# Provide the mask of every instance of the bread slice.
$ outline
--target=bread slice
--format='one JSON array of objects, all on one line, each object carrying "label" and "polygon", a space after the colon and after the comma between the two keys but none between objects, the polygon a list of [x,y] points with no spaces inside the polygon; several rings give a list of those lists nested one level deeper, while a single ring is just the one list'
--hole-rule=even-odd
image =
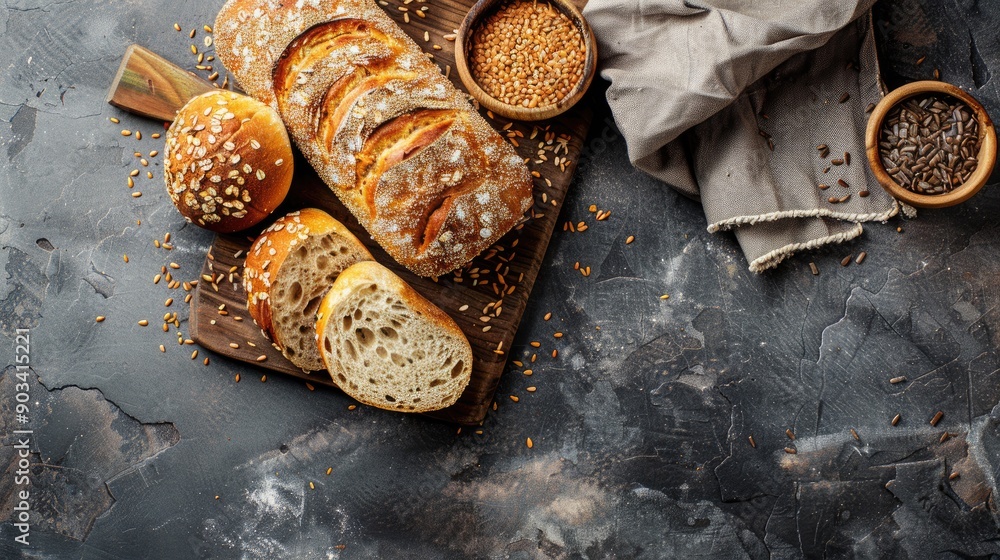
[{"label": "bread slice", "polygon": [[342,224],[321,210],[309,208],[286,215],[279,219],[262,233],[253,244],[247,255],[243,277],[249,311],[254,321],[292,363],[308,372],[325,368],[316,345],[315,320],[322,298],[343,270],[360,261],[373,259],[371,255],[361,242]]},{"label": "bread slice", "polygon": [[423,412],[445,408],[455,403],[469,382],[472,369],[472,351],[468,341],[453,319],[385,267],[375,262],[359,262],[343,271],[323,300],[316,326],[319,350],[334,382],[350,396],[365,404],[385,409],[412,412]]}]

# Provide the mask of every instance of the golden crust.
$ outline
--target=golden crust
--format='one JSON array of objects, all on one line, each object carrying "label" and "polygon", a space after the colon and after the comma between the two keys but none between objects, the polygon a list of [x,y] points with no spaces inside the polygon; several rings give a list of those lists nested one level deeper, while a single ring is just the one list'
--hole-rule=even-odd
[{"label": "golden crust", "polygon": [[[531,204],[531,180],[523,160],[470,106],[463,95],[372,0],[319,1],[229,0],[218,15],[214,32],[218,56],[250,94],[276,108],[288,126],[290,134],[310,163],[380,245],[396,260],[419,275],[438,276],[463,265],[514,227]],[[366,142],[376,130],[427,109],[452,112],[451,125],[426,145],[421,145],[368,178],[358,176],[358,162],[376,159],[380,154],[365,153]],[[421,130],[407,130],[396,138],[400,146],[413,141],[407,135],[421,136]],[[376,186],[373,194],[360,187],[363,180]]]},{"label": "golden crust", "polygon": [[176,207],[188,221],[217,232],[232,232],[250,227],[266,218],[284,199],[289,189],[293,173],[293,161],[290,142],[278,114],[271,108],[250,97],[226,91],[213,91],[195,97],[180,110],[166,134],[164,156],[164,174],[167,191]]}]

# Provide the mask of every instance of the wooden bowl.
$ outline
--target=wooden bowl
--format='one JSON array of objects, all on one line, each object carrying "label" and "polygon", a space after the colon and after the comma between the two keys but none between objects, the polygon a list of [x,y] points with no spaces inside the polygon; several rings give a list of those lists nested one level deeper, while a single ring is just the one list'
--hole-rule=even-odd
[{"label": "wooden bowl", "polygon": [[[940,208],[955,205],[965,201],[974,195],[983,187],[990,176],[996,161],[997,149],[997,140],[995,128],[989,116],[981,104],[966,92],[953,85],[938,81],[918,81],[903,86],[893,91],[881,100],[869,116],[866,132],[866,153],[869,164],[877,180],[890,195],[899,200],[914,207],[931,208]],[[914,192],[897,183],[887,172],[882,162],[879,145],[879,140],[884,119],[892,108],[910,98],[927,94],[944,94],[960,100],[970,108],[979,125],[980,148],[978,155],[978,166],[966,182],[949,192],[935,195],[927,195]]]},{"label": "wooden bowl", "polygon": [[590,27],[577,7],[566,0],[545,0],[554,6],[570,19],[582,35],[586,51],[582,78],[563,99],[554,105],[532,108],[511,105],[493,97],[482,89],[472,76],[468,63],[468,57],[473,31],[482,19],[506,0],[479,0],[472,8],[463,21],[455,41],[455,56],[456,68],[463,83],[468,91],[481,105],[494,113],[513,120],[532,121],[548,119],[565,112],[581,99],[591,83],[596,72],[597,60],[597,51],[596,40]]}]

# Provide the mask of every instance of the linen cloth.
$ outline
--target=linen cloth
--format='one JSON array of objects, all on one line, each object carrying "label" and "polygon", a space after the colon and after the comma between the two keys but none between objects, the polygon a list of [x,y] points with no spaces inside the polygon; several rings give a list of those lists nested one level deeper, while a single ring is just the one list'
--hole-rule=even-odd
[{"label": "linen cloth", "polygon": [[[862,233],[861,222],[889,219],[900,207],[878,184],[868,168],[863,147],[868,107],[884,94],[875,49],[870,10],[873,0],[590,0],[584,11],[598,41],[601,75],[611,83],[606,95],[633,165],[702,203],[710,231],[733,230],[753,272],[762,272],[799,250],[855,238]],[[851,163],[836,166],[829,163],[848,152]],[[821,159],[817,145],[829,145],[830,156]],[[829,203],[829,197],[851,196],[845,203]],[[850,187],[837,185],[842,178]]]}]

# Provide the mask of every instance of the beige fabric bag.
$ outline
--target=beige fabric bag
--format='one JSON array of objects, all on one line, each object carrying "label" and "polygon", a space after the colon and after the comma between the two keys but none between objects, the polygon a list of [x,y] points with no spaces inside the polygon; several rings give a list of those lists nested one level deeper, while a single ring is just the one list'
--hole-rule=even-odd
[{"label": "beige fabric bag", "polygon": [[[602,76],[612,83],[606,95],[634,165],[702,203],[711,231],[733,230],[754,273],[771,268],[796,251],[855,238],[862,233],[861,222],[889,219],[900,207],[875,181],[865,161],[863,136],[867,120],[866,108],[883,96],[871,25],[870,0],[591,0],[584,11],[598,39]],[[830,160],[843,157],[849,151],[850,165],[831,166]],[[816,146],[828,144],[831,155],[822,160]],[[829,203],[828,198],[852,195],[845,203]],[[848,182],[849,188],[838,186],[838,178]],[[832,185],[821,191],[818,184]]]}]

